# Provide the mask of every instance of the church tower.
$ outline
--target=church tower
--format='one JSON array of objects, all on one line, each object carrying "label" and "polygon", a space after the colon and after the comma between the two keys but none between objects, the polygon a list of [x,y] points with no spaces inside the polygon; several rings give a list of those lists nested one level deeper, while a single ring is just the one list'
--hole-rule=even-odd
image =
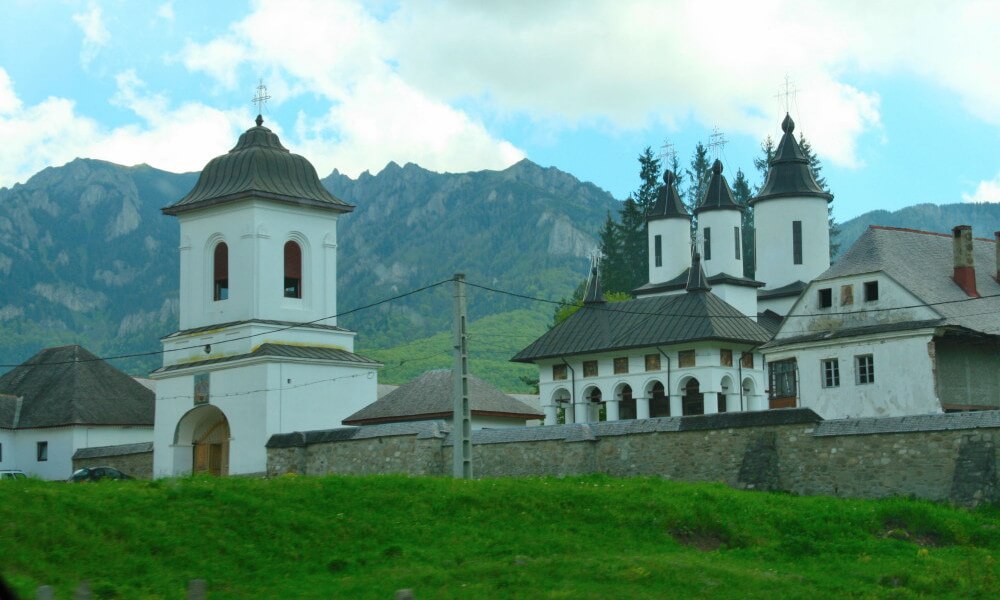
[{"label": "church tower", "polygon": [[665,170],[663,178],[664,184],[659,188],[656,202],[647,216],[649,271],[649,286],[665,283],[682,275],[690,265],[691,249],[691,217],[676,191],[676,176],[671,170]]},{"label": "church tower", "polygon": [[154,476],[206,471],[219,474],[264,472],[266,465],[265,443],[272,434],[342,426],[340,421],[376,399],[376,362],[353,353],[354,333],[336,325],[337,219],[354,208],[326,191],[312,165],[303,157],[289,152],[258,114],[255,125],[242,134],[233,149],[207,163],[192,191],[161,211],[178,219],[180,228],[180,330],[163,338],[164,364],[150,375],[158,381],[154,438]]},{"label": "church tower", "polygon": [[764,185],[757,196],[750,201],[754,211],[757,244],[756,249],[756,277],[767,285],[760,293],[761,308],[767,308],[784,315],[809,281],[821,274],[830,266],[828,212],[828,204],[834,197],[820,188],[813,175],[808,159],[793,136],[795,123],[787,113],[782,123],[783,135],[774,154]]}]

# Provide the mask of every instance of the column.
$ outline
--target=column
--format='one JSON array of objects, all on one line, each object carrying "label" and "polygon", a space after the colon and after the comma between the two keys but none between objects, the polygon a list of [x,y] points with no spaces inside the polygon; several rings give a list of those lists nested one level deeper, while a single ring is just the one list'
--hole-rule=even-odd
[{"label": "column", "polygon": [[649,403],[649,397],[639,397],[635,399],[636,403],[636,419],[646,419],[650,418]]},{"label": "column", "polygon": [[670,411],[670,415],[673,417],[682,416],[683,412],[683,408],[682,397],[679,395],[669,395]]},{"label": "column", "polygon": [[747,409],[747,405],[748,399],[746,395],[742,396],[742,407],[741,404],[741,395],[738,393],[731,393],[726,395],[726,404],[727,412],[739,412]]},{"label": "column", "polygon": [[555,425],[557,422],[557,405],[553,403],[554,404],[548,404],[542,407],[544,415],[544,425]]},{"label": "column", "polygon": [[563,403],[562,402],[564,410],[564,424],[573,424],[575,421],[574,405],[571,400]]},{"label": "column", "polygon": [[575,405],[574,423],[587,423],[589,420],[589,402],[585,400],[581,401],[578,400]]},{"label": "column", "polygon": [[620,420],[619,405],[619,400],[615,399],[606,402],[606,421],[616,421]]},{"label": "column", "polygon": [[718,392],[703,392],[703,396],[704,414],[718,414]]}]

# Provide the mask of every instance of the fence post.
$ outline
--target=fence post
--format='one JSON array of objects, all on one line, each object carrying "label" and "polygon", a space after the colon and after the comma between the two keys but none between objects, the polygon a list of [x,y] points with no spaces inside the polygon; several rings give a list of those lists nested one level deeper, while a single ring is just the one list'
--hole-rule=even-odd
[{"label": "fence post", "polygon": [[188,588],[188,592],[187,596],[188,600],[206,600],[207,596],[207,587],[205,579],[195,579],[189,581]]}]

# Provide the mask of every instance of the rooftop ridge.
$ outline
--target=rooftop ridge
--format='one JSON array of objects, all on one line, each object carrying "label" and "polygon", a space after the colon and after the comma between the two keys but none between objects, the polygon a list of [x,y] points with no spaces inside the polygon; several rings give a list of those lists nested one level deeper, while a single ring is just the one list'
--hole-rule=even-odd
[{"label": "rooftop ridge", "polygon": [[[951,238],[952,234],[950,233],[934,232],[909,228],[878,225],[869,225],[869,229],[874,229],[891,231],[895,231],[920,234]],[[988,238],[974,237],[975,240],[996,243],[995,239]]]}]

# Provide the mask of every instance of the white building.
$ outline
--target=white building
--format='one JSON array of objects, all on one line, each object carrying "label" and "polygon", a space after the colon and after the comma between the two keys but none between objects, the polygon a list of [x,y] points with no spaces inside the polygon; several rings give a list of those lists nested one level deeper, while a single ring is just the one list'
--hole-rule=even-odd
[{"label": "white building", "polygon": [[66,480],[72,473],[72,457],[78,449],[152,441],[153,434],[154,393],[135,380],[79,346],[65,346],[43,350],[0,378],[0,469],[19,469],[29,475],[52,480]]},{"label": "white building", "polygon": [[177,217],[180,225],[180,330],[163,338],[164,364],[150,376],[157,381],[153,476],[179,475],[195,471],[229,474],[265,472],[265,443],[270,436],[281,432],[339,427],[342,419],[375,400],[377,363],[353,353],[354,333],[336,326],[337,220],[353,208],[325,190],[307,159],[289,152],[258,115],[257,124],[245,132],[231,151],[208,162],[192,192],[162,211]]},{"label": "white building", "polygon": [[797,300],[773,341],[763,347],[769,365],[772,406],[804,406],[828,419],[921,414],[948,411],[1000,408],[1000,289],[996,240],[973,239],[970,226],[957,226],[951,235],[872,225],[834,266],[814,280]]}]

